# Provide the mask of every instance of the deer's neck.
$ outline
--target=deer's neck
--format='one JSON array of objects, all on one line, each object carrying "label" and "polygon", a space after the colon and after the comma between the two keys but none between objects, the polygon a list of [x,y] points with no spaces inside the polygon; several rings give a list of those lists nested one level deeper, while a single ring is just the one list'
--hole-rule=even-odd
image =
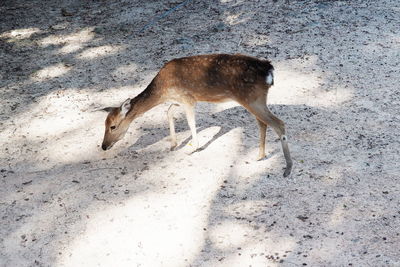
[{"label": "deer's neck", "polygon": [[162,103],[162,98],[158,91],[154,81],[152,81],[147,88],[134,98],[131,101],[131,108],[129,112],[128,111],[128,116],[131,121],[156,106]]}]

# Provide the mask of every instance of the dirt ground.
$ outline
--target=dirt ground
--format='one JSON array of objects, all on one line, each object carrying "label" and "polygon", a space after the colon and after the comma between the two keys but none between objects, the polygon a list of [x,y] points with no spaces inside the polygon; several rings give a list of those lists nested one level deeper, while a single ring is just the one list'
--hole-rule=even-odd
[{"label": "dirt ground", "polygon": [[[400,266],[400,168],[399,164],[400,134],[400,3],[396,0],[368,1],[300,1],[290,0],[249,1],[231,0],[209,1],[191,0],[172,12],[164,13],[183,1],[77,1],[19,1],[4,0],[0,5],[0,266],[386,266]],[[267,129],[267,158],[256,162],[258,150],[258,127],[253,116],[235,103],[212,104],[200,103],[196,109],[201,151],[190,155],[190,132],[182,112],[177,117],[178,149],[171,152],[166,114],[167,104],[160,105],[133,122],[125,138],[107,152],[100,150],[106,113],[93,111],[104,106],[117,105],[141,92],[165,62],[176,57],[210,53],[241,53],[271,60],[275,68],[275,82],[268,99],[269,108],[286,123],[291,151],[295,165],[291,177],[282,178],[284,159],[276,134]]]}]

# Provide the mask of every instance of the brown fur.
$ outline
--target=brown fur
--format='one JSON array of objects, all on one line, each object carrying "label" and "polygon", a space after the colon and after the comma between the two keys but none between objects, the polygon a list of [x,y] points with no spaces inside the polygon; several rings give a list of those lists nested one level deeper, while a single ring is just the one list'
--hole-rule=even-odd
[{"label": "brown fur", "polygon": [[227,100],[233,100],[237,101],[244,98],[255,97],[254,90],[257,85],[262,85],[266,91],[265,82],[265,78],[268,70],[273,68],[270,62],[242,55],[231,55],[209,55],[188,57],[175,59],[167,63],[160,71],[154,80],[158,87],[164,88],[165,96],[172,98],[176,98],[175,91],[169,91],[170,88],[176,88],[183,89],[185,96],[192,98],[196,101],[219,102]]}]

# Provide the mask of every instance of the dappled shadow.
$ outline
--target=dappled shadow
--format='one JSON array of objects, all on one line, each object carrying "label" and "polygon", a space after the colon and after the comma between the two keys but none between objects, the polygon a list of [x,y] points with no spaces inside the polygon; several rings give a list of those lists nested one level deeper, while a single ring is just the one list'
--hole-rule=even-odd
[{"label": "dappled shadow", "polygon": [[[149,171],[149,165],[153,168],[160,164],[165,164],[166,154],[158,151],[154,157],[142,158],[135,153],[126,152],[121,156],[99,160],[86,161],[62,166],[41,171],[22,172],[16,171],[2,173],[3,178],[12,181],[15,190],[2,193],[2,218],[4,225],[9,225],[7,231],[2,227],[2,241],[3,247],[2,264],[8,265],[15,261],[23,265],[46,265],[51,262],[55,263],[63,252],[63,244],[66,240],[73,241],[74,237],[68,233],[81,233],[85,231],[87,222],[91,220],[91,214],[99,212],[110,206],[117,205],[136,197],[159,191],[162,187],[160,180],[144,179]],[[41,260],[41,255],[46,255],[45,259]],[[11,254],[12,250],[18,254]],[[3,203],[9,203],[5,207]]]},{"label": "dappled shadow", "polygon": [[[209,222],[205,229],[206,233],[205,242],[198,257],[193,262],[193,266],[214,265],[251,264],[280,263],[288,265],[312,265],[316,263],[348,265],[356,265],[360,261],[370,260],[387,264],[397,262],[397,250],[392,246],[399,242],[398,212],[395,207],[398,202],[393,197],[398,193],[398,188],[390,190],[385,189],[386,182],[381,181],[373,186],[379,189],[370,194],[364,181],[345,181],[339,185],[332,184],[334,178],[324,178],[306,177],[307,169],[303,173],[297,173],[289,180],[277,176],[267,177],[263,174],[239,175],[233,171],[223,183],[213,202],[212,212],[209,217]],[[371,233],[371,228],[377,229]]]},{"label": "dappled shadow", "polygon": [[[174,265],[215,266],[283,264],[290,265],[392,265],[398,263],[399,223],[398,178],[399,123],[398,60],[398,5],[396,1],[343,3],[339,1],[272,1],[233,1],[214,2],[194,1],[138,36],[135,32],[157,14],[173,7],[177,3],[158,1],[94,1],[85,4],[80,1],[56,2],[2,1],[0,18],[1,156],[1,195],[0,262],[5,265],[74,266],[94,264],[97,259],[105,266],[142,263],[152,266],[168,263]],[[104,105],[116,105],[140,92],[164,62],[174,57],[217,52],[240,53],[271,58],[276,70],[276,84],[271,90],[268,102],[272,111],[286,123],[295,166],[290,180],[282,178],[283,158],[279,144],[270,129],[267,135],[267,160],[254,162],[258,146],[258,129],[255,119],[240,106],[221,110],[200,104],[197,110],[197,125],[203,149],[189,156],[180,151],[170,152],[166,114],[159,115],[157,109],[134,122],[126,137],[111,151],[102,152],[98,146],[102,139],[104,115],[88,114],[91,110]],[[178,136],[182,148],[191,138],[184,117],[177,119]]]}]

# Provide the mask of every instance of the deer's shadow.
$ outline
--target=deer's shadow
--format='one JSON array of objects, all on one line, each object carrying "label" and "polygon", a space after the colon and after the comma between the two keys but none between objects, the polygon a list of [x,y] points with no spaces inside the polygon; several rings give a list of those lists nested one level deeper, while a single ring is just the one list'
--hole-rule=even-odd
[{"label": "deer's shadow", "polygon": [[[219,126],[220,128],[218,132],[205,144],[199,147],[197,151],[201,151],[205,149],[218,138],[229,132],[233,129],[250,124],[255,123],[255,120],[253,116],[243,108],[238,106],[236,107],[230,108],[220,112],[209,114],[211,113],[204,113],[196,112],[196,129],[198,133],[212,126]],[[165,138],[170,136],[169,128],[165,125],[161,126],[148,123],[143,125],[142,124],[143,133],[129,149],[138,150],[143,149],[156,143]],[[177,134],[181,132],[190,131],[182,108],[181,112],[176,112],[175,125],[176,132]],[[184,146],[188,144],[192,137],[190,136],[181,141],[177,135],[178,146],[174,150],[182,149]],[[229,119],[229,123],[221,123],[232,117],[236,118],[240,116],[241,120],[233,119]],[[167,121],[167,115],[165,115],[165,120]],[[168,146],[169,148],[169,141]]]},{"label": "deer's shadow", "polygon": [[[198,152],[204,150],[216,140],[227,133],[236,128],[243,127],[245,136],[254,136],[258,144],[259,136],[259,129],[255,117],[241,106],[236,106],[216,113],[196,112],[196,128],[198,133],[212,126],[220,126],[219,130],[213,137],[195,151]],[[133,150],[140,150],[152,145],[169,136],[169,129],[167,124],[161,126],[148,123],[143,125],[142,124],[143,133],[130,148]],[[177,133],[190,130],[187,123],[186,118],[182,108],[182,112],[176,113],[177,117],[175,120],[175,128]],[[178,137],[178,146],[173,150],[179,150],[185,147],[189,143],[192,138],[191,135],[180,141]],[[277,110],[284,110],[289,106],[279,105],[273,105],[272,111]],[[276,151],[269,153],[266,159],[273,155]],[[165,115],[165,119],[167,122],[167,115]],[[170,143],[168,142],[167,146],[170,147]]]}]

